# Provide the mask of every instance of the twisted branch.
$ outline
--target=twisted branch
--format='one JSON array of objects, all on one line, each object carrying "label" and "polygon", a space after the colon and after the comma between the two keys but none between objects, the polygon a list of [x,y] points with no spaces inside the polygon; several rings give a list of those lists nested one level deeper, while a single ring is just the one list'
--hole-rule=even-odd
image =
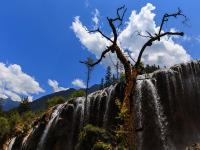
[{"label": "twisted branch", "polygon": [[114,42],[107,36],[98,28],[99,29],[89,31],[89,33],[93,33],[96,32],[100,33],[101,35],[112,43]]},{"label": "twisted branch", "polygon": [[111,51],[112,47],[113,46],[108,46],[110,47],[106,47],[108,48],[106,49],[102,52],[101,56],[97,61],[92,64],[88,64],[92,67],[98,64],[102,61],[103,58],[105,58],[105,55],[109,52]]}]

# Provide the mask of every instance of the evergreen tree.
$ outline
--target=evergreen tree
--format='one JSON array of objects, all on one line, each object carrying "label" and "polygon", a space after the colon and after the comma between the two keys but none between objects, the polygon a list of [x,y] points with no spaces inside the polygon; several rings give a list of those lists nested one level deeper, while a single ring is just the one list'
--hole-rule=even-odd
[{"label": "evergreen tree", "polygon": [[104,89],[104,78],[101,79],[100,90]]},{"label": "evergreen tree", "polygon": [[30,101],[29,103],[28,97],[23,97],[25,98],[22,98],[21,102],[18,108],[20,114],[22,114],[26,112],[31,110],[30,105]]},{"label": "evergreen tree", "polygon": [[112,67],[108,66],[106,71],[105,82],[105,86],[107,87],[111,85],[112,83],[112,77],[111,68]]}]

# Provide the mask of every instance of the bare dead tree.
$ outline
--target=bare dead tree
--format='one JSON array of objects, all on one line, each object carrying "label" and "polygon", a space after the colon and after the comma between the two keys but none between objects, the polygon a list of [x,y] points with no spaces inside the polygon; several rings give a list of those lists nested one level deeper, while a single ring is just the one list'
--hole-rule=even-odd
[{"label": "bare dead tree", "polygon": [[[90,57],[88,57],[87,60],[83,61],[80,61],[80,63],[84,64],[86,66],[87,70],[86,84],[85,93],[85,103],[84,107],[85,105],[85,111],[87,107],[88,92],[89,88],[89,82],[91,78],[91,74],[94,67],[95,66],[90,66],[93,64],[94,60]],[[87,113],[88,112],[84,111],[85,114]],[[83,115],[85,116],[87,115],[85,115]]]},{"label": "bare dead tree", "polygon": [[[182,36],[185,34],[182,32],[172,32],[170,31],[164,32],[163,29],[164,24],[172,17],[176,18],[180,16],[186,17],[181,11],[179,8],[177,12],[170,14],[164,14],[161,23],[158,33],[153,34],[147,31],[146,30],[147,35],[140,35],[149,38],[145,44],[142,47],[136,60],[135,60],[130,56],[129,56],[132,61],[131,63],[129,59],[125,54],[124,51],[120,48],[117,42],[118,38],[118,28],[122,25],[125,13],[127,9],[123,6],[117,9],[117,14],[115,18],[111,18],[107,17],[108,24],[112,31],[113,37],[110,38],[110,37],[105,34],[98,28],[97,30],[89,31],[90,32],[97,32],[103,36],[101,37],[106,39],[111,42],[110,43],[102,53],[99,59],[90,66],[95,66],[101,62],[103,58],[105,58],[107,53],[115,53],[120,62],[122,63],[125,71],[126,84],[125,86],[123,103],[121,109],[121,113],[124,114],[123,121],[123,125],[121,129],[120,129],[125,137],[127,144],[128,149],[131,150],[135,148],[136,146],[136,133],[134,113],[134,107],[133,106],[134,102],[133,95],[135,91],[136,83],[137,76],[140,74],[141,70],[141,59],[143,54],[147,47],[149,47],[156,41],[160,41],[161,38],[165,36],[171,36],[175,35],[178,36]],[[118,26],[116,25],[118,22]]]}]

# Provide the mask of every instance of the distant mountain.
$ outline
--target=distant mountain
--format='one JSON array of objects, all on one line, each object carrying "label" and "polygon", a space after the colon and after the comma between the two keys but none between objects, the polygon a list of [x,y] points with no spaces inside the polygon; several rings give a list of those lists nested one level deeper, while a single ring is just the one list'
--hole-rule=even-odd
[{"label": "distant mountain", "polygon": [[101,85],[99,84],[94,84],[94,85],[90,87],[88,91],[90,92],[88,93],[92,93],[98,90],[100,90]]},{"label": "distant mountain", "polygon": [[3,110],[3,111],[7,111],[11,109],[15,108],[19,106],[20,102],[14,101],[8,98],[6,99],[0,99],[1,106]]},{"label": "distant mountain", "polygon": [[[45,109],[47,109],[48,105],[47,106],[47,101],[52,98],[56,96],[60,96],[65,98],[66,100],[67,101],[73,92],[77,90],[76,89],[70,88],[70,89],[62,91],[57,92],[47,95],[46,95],[42,97],[37,99],[30,103],[30,108],[31,106],[32,111],[37,111]],[[15,108],[19,106],[20,102],[17,102],[10,99],[0,99],[0,102],[4,111],[7,111],[13,108]],[[88,93],[92,93],[100,89],[100,85],[98,84],[94,84],[96,85],[91,86],[88,91],[90,92]],[[80,90],[84,90],[86,89],[82,89]]]},{"label": "distant mountain", "polygon": [[[93,86],[89,87],[88,92],[89,94],[94,92],[101,89],[99,88],[101,87],[100,84],[94,84]],[[83,88],[79,89],[82,90],[86,90]]]},{"label": "distant mountain", "polygon": [[47,95],[35,100],[34,101],[30,103],[30,106],[33,111],[44,110],[42,109],[47,109],[48,105],[47,106],[47,101],[52,98],[56,96],[60,96],[65,98],[67,100],[70,96],[75,90],[76,89],[71,88],[70,89],[62,91],[57,92]]},{"label": "distant mountain", "polygon": [[[47,101],[52,98],[56,96],[60,96],[65,98],[67,102],[68,99],[75,90],[76,92],[76,89],[70,88],[70,89],[62,91],[61,91],[47,95],[40,98],[36,100],[35,100],[31,103],[30,104],[32,110],[35,111],[46,109],[47,109],[48,105],[47,107]],[[98,84],[96,84],[92,86],[89,89],[89,93],[95,92],[96,91],[100,89],[100,85]],[[80,89],[83,90],[85,89]]]}]

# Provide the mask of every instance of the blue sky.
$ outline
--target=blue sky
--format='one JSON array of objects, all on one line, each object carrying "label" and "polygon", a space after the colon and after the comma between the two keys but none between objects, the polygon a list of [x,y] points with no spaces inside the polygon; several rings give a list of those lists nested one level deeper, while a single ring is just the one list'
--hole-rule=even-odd
[{"label": "blue sky", "polygon": [[[39,83],[41,88],[45,90],[45,92],[39,92],[39,95],[32,94],[36,98],[52,92],[52,88],[48,84],[48,79],[56,80],[61,87],[73,87],[72,82],[75,78],[85,79],[85,69],[83,65],[79,63],[79,60],[83,60],[88,56],[95,56],[91,52],[87,50],[86,46],[80,42],[71,28],[74,17],[79,16],[82,23],[89,28],[93,28],[94,24],[91,19],[93,16],[96,8],[100,13],[99,20],[100,18],[102,28],[109,34],[109,31],[107,27],[105,18],[108,16],[114,16],[116,8],[124,4],[127,6],[128,10],[125,17],[126,21],[130,16],[132,10],[140,11],[140,9],[148,3],[152,3],[156,8],[153,12],[156,14],[155,19],[158,26],[162,15],[166,12],[174,12],[179,6],[189,18],[188,26],[184,26],[178,21],[173,21],[167,25],[167,28],[175,27],[176,29],[184,31],[188,37],[184,40],[178,39],[173,39],[178,43],[184,47],[189,55],[194,59],[200,59],[200,24],[198,12],[200,7],[200,1],[178,0],[168,1],[170,0],[161,0],[163,1],[153,0],[149,1],[145,0],[141,1],[137,0],[117,0],[113,1],[109,0],[56,0],[5,0],[0,0],[0,62],[8,66],[11,64],[18,64],[21,68],[23,72],[33,77]],[[103,65],[98,65],[94,70],[91,84],[99,83],[105,72]]]}]

